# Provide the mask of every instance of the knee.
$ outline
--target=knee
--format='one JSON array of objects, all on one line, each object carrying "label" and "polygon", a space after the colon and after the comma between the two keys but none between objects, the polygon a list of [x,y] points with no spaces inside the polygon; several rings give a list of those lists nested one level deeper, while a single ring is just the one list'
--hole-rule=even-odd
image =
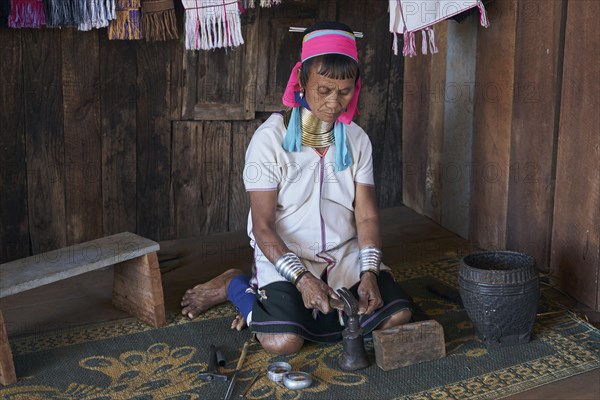
[{"label": "knee", "polygon": [[304,339],[296,335],[290,334],[257,334],[257,338],[265,350],[271,354],[280,355],[286,355],[298,352],[303,347]]},{"label": "knee", "polygon": [[383,322],[377,329],[385,329],[405,324],[411,321],[412,316],[412,312],[408,309],[404,309],[392,315]]}]

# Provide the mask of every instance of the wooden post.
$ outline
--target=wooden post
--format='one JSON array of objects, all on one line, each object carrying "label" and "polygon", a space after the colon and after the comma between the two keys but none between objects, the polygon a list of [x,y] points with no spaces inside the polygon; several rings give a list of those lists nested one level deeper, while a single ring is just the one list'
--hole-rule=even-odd
[{"label": "wooden post", "polygon": [[562,93],[556,163],[556,187],[554,197],[554,207],[551,248],[551,276],[558,281],[559,287],[579,301],[600,312],[600,206],[600,160],[599,156],[600,138],[598,131],[600,120],[598,114],[600,85],[598,79],[599,70],[600,40],[596,16],[600,11],[600,4],[596,1],[569,1],[568,6],[565,39]]},{"label": "wooden post", "polygon": [[[562,72],[565,16],[567,7],[566,2],[558,1],[527,0],[518,2],[515,45],[514,89],[510,149],[506,234],[506,249],[527,253],[535,258],[538,271],[550,273],[549,265],[550,243],[552,235],[553,201],[555,180],[553,168],[558,172],[564,170],[556,163],[558,129]],[[585,34],[579,25],[584,20],[577,20],[577,38]],[[578,102],[584,98],[581,91],[576,90]],[[577,52],[582,56],[577,62],[582,61],[586,52]],[[569,180],[571,168],[574,164],[569,163]],[[590,16],[594,13],[589,8]],[[571,226],[570,220],[566,226]]]},{"label": "wooden post", "polygon": [[129,313],[144,322],[152,326],[157,327],[166,325],[164,299],[159,267],[156,253],[152,252],[137,258],[114,265],[114,277],[112,303],[118,308]]},{"label": "wooden post", "polygon": [[13,361],[12,354],[4,322],[3,315],[0,309],[0,384],[5,385],[15,384],[17,380]]},{"label": "wooden post", "polygon": [[443,329],[441,325],[435,320],[427,320],[398,326],[383,330],[377,330],[373,332],[373,341],[375,352],[376,362],[379,367],[385,371],[422,362],[441,358],[445,356],[445,343]]},{"label": "wooden post", "polygon": [[489,29],[478,29],[477,48],[476,73],[475,81],[478,86],[474,98],[474,111],[472,161],[469,167],[469,174],[471,181],[470,221],[469,238],[476,246],[488,249],[506,249],[507,213],[514,91],[517,12],[517,2],[513,0],[497,0],[488,10],[488,16],[494,23]]}]

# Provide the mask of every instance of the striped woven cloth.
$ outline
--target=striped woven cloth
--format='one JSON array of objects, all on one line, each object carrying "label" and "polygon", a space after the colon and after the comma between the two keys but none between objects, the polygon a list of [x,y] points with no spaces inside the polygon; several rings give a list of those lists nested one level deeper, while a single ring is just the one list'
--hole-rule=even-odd
[{"label": "striped woven cloth", "polygon": [[108,35],[110,40],[136,40],[142,38],[141,21],[141,0],[115,0],[115,5],[116,19],[112,20],[108,29]]}]

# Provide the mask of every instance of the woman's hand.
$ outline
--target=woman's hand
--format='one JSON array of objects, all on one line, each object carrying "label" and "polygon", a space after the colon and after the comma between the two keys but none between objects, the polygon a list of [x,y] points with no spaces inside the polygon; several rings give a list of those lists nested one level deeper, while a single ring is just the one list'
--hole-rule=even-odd
[{"label": "woman's hand", "polygon": [[324,314],[328,314],[332,309],[329,304],[329,297],[338,298],[333,289],[310,273],[306,273],[295,283],[302,296],[304,304],[307,309],[316,309]]},{"label": "woman's hand", "polygon": [[382,306],[383,302],[380,293],[377,282],[377,276],[371,272],[367,272],[362,275],[358,289],[359,301],[359,315],[369,315]]}]

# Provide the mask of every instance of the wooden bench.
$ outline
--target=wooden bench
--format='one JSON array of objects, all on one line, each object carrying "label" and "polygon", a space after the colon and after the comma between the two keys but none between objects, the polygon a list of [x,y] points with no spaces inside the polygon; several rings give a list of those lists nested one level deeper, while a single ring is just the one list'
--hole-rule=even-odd
[{"label": "wooden bench", "polygon": [[[163,292],[159,267],[156,253],[159,249],[159,244],[129,232],[125,232],[98,239],[2,264],[0,264],[0,298],[18,293],[109,266],[114,265],[114,275],[112,299],[113,305],[154,327],[164,326],[166,322]],[[7,385],[17,381],[10,347],[2,313],[0,309],[0,384]]]}]

